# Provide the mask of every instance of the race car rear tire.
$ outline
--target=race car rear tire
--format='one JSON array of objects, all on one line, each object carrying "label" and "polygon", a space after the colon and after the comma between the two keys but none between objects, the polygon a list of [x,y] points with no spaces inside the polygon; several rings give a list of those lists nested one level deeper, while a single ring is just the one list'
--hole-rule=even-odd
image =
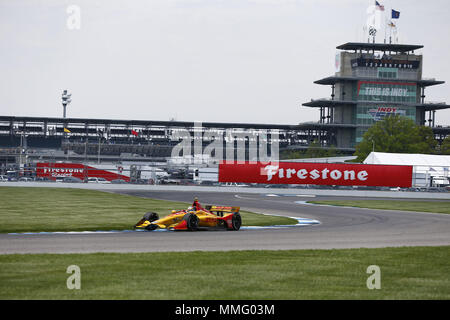
[{"label": "race car rear tire", "polygon": [[186,220],[187,225],[187,229],[190,231],[194,231],[198,229],[199,222],[199,218],[195,214],[191,213],[187,213],[183,218],[185,220]]},{"label": "race car rear tire", "polygon": [[153,212],[148,212],[144,214],[143,219],[151,222],[158,220],[159,220],[159,217],[157,213]]},{"label": "race car rear tire", "polygon": [[240,214],[238,213],[234,213],[236,214],[233,214],[231,222],[232,222],[232,227],[228,230],[235,230],[235,231],[239,230],[242,224],[242,219]]}]

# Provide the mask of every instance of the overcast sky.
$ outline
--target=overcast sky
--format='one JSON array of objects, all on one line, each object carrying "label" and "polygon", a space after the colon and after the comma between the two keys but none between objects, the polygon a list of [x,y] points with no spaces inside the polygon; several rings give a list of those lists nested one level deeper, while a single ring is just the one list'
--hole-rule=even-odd
[{"label": "overcast sky", "polygon": [[[91,0],[86,1],[36,0],[0,0],[0,115],[62,117],[61,95],[63,88],[72,93],[72,101],[67,110],[68,117],[122,119],[200,121],[292,124],[319,120],[319,110],[300,106],[312,98],[330,97],[331,87],[313,84],[314,81],[334,74],[335,46],[352,41],[365,41],[362,30],[367,18],[366,9],[375,1],[363,0],[153,0],[131,1]],[[443,85],[427,88],[425,100],[450,102],[450,18],[450,0],[379,0],[390,14],[391,7],[401,12],[400,20],[396,20],[401,43],[424,45],[423,77],[447,81]],[[450,125],[450,111],[437,111],[437,125]],[[74,11],[67,11],[72,4],[80,9],[80,28],[73,24]],[[376,42],[382,42],[385,34],[379,34]]]}]

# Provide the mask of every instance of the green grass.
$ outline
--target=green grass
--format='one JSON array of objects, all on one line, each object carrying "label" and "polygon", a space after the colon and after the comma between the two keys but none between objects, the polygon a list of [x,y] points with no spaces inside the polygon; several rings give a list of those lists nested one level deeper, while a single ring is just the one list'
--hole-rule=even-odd
[{"label": "green grass", "polygon": [[[61,231],[121,230],[131,229],[134,224],[141,218],[145,212],[152,211],[156,212],[161,216],[169,214],[172,209],[185,209],[189,203],[150,199],[91,190],[63,188],[0,187],[0,233],[20,232]],[[288,218],[262,215],[248,212],[241,212],[243,225],[261,226],[279,224],[296,224],[296,220]]]},{"label": "green grass", "polygon": [[[450,246],[438,247],[412,247],[368,249],[321,250],[263,251],[198,252],[160,253],[136,253],[56,254],[0,255],[0,299],[209,299],[421,299],[450,299],[450,284],[448,258],[450,254]],[[78,265],[81,271],[81,290],[67,290],[66,281],[69,276],[66,272],[68,265]],[[369,276],[366,272],[369,265],[378,265],[381,271],[381,289],[370,290],[365,286]]]},{"label": "green grass", "polygon": [[381,200],[326,200],[322,201],[308,201],[308,203],[328,205],[354,207],[376,209],[394,210],[411,211],[424,212],[439,213],[450,214],[450,201],[417,201]]}]

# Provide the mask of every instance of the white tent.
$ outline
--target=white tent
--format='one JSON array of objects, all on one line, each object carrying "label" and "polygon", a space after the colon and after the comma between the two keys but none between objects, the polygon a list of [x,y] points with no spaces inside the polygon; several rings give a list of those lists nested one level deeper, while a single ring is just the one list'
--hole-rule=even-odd
[{"label": "white tent", "polygon": [[366,164],[402,165],[408,165],[413,166],[413,186],[449,185],[450,171],[450,156],[442,155],[414,154],[391,153],[371,152],[363,163]]},{"label": "white tent", "polygon": [[427,166],[434,167],[432,166],[443,167],[450,167],[450,156],[442,155],[416,154],[390,153],[375,152],[371,152],[368,156],[363,163],[366,164],[374,164],[397,165]]}]

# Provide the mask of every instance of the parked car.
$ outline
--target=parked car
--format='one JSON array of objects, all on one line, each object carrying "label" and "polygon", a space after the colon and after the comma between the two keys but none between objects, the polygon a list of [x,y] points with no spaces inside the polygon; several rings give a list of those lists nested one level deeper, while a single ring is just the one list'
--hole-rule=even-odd
[{"label": "parked car", "polygon": [[114,179],[116,180],[112,180],[111,183],[114,184],[127,184],[128,182],[122,179]]},{"label": "parked car", "polygon": [[88,183],[95,183],[110,184],[111,182],[105,179],[106,178],[96,177],[89,177],[88,179]]},{"label": "parked car", "polygon": [[47,177],[38,177],[34,180],[37,182],[54,182],[56,181]]},{"label": "parked car", "polygon": [[443,187],[431,187],[426,190],[429,192],[447,192],[447,189]]},{"label": "parked car", "polygon": [[17,180],[21,182],[29,182],[33,181],[33,179],[29,177],[21,177]]},{"label": "parked car", "polygon": [[8,181],[8,177],[4,175],[0,175],[0,182],[7,182]]},{"label": "parked car", "polygon": [[69,176],[62,178],[62,182],[69,183],[81,183],[84,182],[80,179],[75,177]]}]

